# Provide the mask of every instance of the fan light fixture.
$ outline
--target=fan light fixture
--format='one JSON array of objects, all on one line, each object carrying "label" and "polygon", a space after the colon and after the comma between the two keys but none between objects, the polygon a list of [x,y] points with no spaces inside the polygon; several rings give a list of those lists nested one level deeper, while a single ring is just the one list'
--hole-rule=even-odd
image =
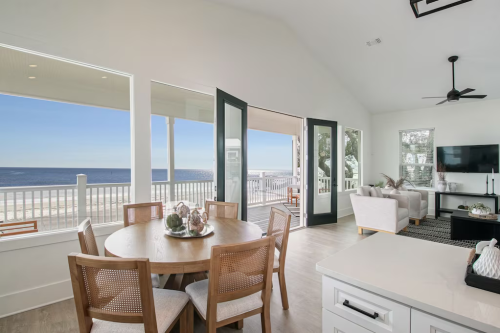
[{"label": "fan light fixture", "polygon": [[[431,14],[450,8],[459,5],[472,1],[473,0],[459,0],[452,3],[447,4],[437,8],[423,12],[419,11],[418,3],[423,1],[425,0],[410,0],[410,5],[413,11],[416,18],[417,18]],[[435,2],[440,1],[438,0],[426,0],[426,4],[428,5]]]}]

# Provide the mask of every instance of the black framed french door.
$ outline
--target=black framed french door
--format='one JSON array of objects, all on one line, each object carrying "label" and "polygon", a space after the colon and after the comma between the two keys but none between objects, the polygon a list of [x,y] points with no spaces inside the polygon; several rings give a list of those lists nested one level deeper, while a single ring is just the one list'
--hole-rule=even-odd
[{"label": "black framed french door", "polygon": [[242,220],[247,221],[247,103],[217,88],[216,100],[217,110],[216,118],[217,138],[217,201],[230,202],[235,202],[239,204],[238,217]]},{"label": "black framed french door", "polygon": [[337,222],[337,122],[324,120],[313,119],[307,118],[307,183],[306,187],[307,197],[307,226],[335,223]]}]

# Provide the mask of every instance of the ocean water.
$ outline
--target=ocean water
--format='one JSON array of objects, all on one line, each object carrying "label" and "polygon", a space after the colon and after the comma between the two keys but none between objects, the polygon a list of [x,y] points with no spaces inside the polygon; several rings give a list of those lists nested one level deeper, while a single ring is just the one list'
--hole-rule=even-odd
[{"label": "ocean water", "polygon": [[[91,184],[102,183],[131,183],[131,178],[130,169],[87,168],[25,168],[19,167],[15,168],[7,167],[0,167],[0,187],[25,186],[69,185],[76,184],[76,174],[87,174],[87,183]],[[213,180],[213,171],[200,169],[175,169],[175,179],[179,181],[196,180]],[[168,177],[167,175],[168,169],[152,169],[152,181],[166,181]],[[292,176],[292,171],[274,170],[272,171],[266,171],[266,175],[278,177],[282,176]],[[258,176],[258,172],[250,170],[249,177]]]}]

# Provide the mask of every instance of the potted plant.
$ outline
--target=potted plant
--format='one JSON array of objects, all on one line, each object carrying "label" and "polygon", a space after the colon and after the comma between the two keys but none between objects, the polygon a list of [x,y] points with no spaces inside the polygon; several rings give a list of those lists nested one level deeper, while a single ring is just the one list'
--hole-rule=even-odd
[{"label": "potted plant", "polygon": [[487,215],[491,212],[491,208],[490,208],[486,206],[482,203],[479,202],[470,206],[469,207],[469,212],[475,215]]},{"label": "potted plant", "polygon": [[393,178],[383,173],[381,174],[386,180],[386,189],[406,190],[405,186],[404,188],[404,183],[407,182],[411,184],[411,185],[415,187],[413,183],[410,182],[407,178],[407,176],[403,177],[400,177],[396,182]]},{"label": "potted plant", "polygon": [[437,171],[438,179],[439,179],[437,187],[439,192],[445,192],[447,187],[446,174],[446,168],[444,164],[440,163],[439,163],[437,167]]}]

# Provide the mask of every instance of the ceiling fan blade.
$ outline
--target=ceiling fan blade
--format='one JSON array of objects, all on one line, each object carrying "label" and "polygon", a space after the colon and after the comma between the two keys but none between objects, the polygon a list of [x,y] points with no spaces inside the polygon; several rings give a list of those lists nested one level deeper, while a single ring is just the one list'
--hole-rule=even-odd
[{"label": "ceiling fan blade", "polygon": [[469,95],[467,96],[460,96],[460,98],[465,98],[478,99],[482,99],[488,96],[486,95]]},{"label": "ceiling fan blade", "polygon": [[443,98],[447,98],[443,96],[444,97],[422,97],[422,99],[428,99],[441,98],[439,99]]},{"label": "ceiling fan blade", "polygon": [[448,101],[446,98],[445,100],[435,105],[439,105],[444,103]]},{"label": "ceiling fan blade", "polygon": [[469,93],[473,91],[475,91],[475,89],[468,88],[460,92],[460,95],[463,95]]}]

